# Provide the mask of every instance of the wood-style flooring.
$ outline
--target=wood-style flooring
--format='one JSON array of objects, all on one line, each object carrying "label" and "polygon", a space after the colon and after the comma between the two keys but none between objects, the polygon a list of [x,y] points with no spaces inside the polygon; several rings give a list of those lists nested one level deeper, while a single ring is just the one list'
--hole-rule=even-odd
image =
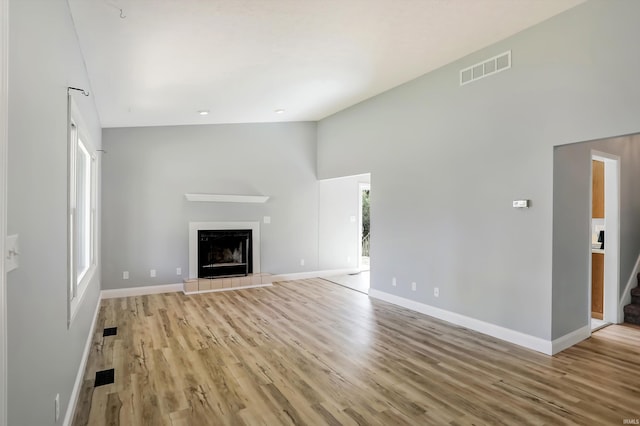
[{"label": "wood-style flooring", "polygon": [[[273,287],[187,296],[175,293],[103,300],[73,425],[330,425],[619,425],[640,419],[640,328],[632,326],[610,326],[595,333],[593,337],[551,358],[369,297],[365,295],[319,279],[275,283]],[[116,383],[93,388],[95,372],[114,367]],[[118,327],[118,335],[102,337],[104,327]]]}]

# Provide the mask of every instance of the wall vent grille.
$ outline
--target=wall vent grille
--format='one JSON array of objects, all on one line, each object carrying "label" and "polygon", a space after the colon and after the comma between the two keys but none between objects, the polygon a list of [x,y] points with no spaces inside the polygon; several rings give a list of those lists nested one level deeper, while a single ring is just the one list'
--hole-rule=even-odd
[{"label": "wall vent grille", "polygon": [[461,86],[477,80],[511,68],[511,50],[503,53],[466,68],[460,71],[460,84]]}]

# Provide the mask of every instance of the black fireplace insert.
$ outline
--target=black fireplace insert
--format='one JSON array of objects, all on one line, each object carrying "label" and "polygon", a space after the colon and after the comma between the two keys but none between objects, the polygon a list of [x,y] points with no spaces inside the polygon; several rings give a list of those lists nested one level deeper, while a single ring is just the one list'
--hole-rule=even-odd
[{"label": "black fireplace insert", "polygon": [[217,278],[224,277],[245,276],[253,272],[252,243],[252,230],[198,230],[198,278]]}]

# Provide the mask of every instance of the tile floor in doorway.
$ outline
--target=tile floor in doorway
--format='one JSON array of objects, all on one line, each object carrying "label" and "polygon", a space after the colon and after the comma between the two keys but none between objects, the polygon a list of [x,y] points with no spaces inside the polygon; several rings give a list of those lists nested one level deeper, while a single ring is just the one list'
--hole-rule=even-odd
[{"label": "tile floor in doorway", "polygon": [[332,282],[352,289],[363,293],[368,294],[370,283],[370,270],[366,270],[358,273],[352,274],[348,274],[324,278],[327,280]]},{"label": "tile floor in doorway", "polygon": [[602,328],[610,324],[609,322],[602,320],[597,319],[595,318],[591,318],[591,331],[593,332]]}]

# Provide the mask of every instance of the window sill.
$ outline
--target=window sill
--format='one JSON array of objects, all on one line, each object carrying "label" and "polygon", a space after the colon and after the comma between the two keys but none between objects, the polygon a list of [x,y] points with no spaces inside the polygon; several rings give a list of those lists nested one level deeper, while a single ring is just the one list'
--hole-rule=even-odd
[{"label": "window sill", "polygon": [[78,295],[74,299],[70,301],[69,306],[70,311],[68,324],[68,328],[70,328],[83,301],[86,291],[96,272],[98,266],[94,265],[86,272],[78,287]]}]

